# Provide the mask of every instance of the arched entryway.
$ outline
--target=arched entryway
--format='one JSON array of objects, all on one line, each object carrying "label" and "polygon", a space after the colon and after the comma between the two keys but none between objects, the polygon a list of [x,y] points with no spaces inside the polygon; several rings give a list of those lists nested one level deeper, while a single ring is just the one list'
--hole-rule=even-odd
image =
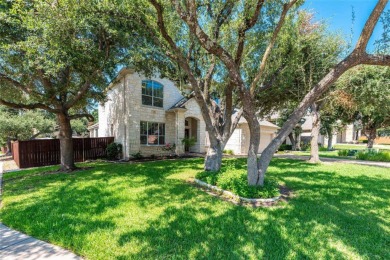
[{"label": "arched entryway", "polygon": [[189,144],[185,145],[185,151],[188,152],[200,152],[200,143],[199,132],[200,134],[199,127],[199,119],[192,117],[189,117],[185,118],[185,131],[184,136],[188,141],[188,139],[192,139],[193,140],[193,144]]}]

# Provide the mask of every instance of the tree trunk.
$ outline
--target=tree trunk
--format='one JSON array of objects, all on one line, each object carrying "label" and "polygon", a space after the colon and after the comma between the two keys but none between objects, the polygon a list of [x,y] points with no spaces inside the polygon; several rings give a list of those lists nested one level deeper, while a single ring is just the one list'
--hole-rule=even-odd
[{"label": "tree trunk", "polygon": [[219,171],[221,167],[223,154],[223,150],[225,145],[219,141],[214,141],[212,144],[210,140],[210,147],[209,147],[205,158],[204,169],[206,171]]},{"label": "tree trunk", "polygon": [[76,169],[76,167],[74,161],[73,145],[72,134],[72,130],[70,122],[70,120],[67,115],[68,114],[57,114],[57,117],[59,125],[60,152],[61,163],[60,170],[63,171],[71,171],[75,169]]},{"label": "tree trunk", "polygon": [[292,151],[295,151],[296,149],[296,143],[293,132],[291,132],[288,136],[292,145]]},{"label": "tree trunk", "polygon": [[9,136],[7,139],[7,150],[6,155],[8,156],[12,155],[12,146],[11,139]]},{"label": "tree trunk", "polygon": [[295,149],[296,151],[300,151],[301,149],[301,133],[297,133],[295,137],[295,143],[296,141],[295,145]]},{"label": "tree trunk", "polygon": [[321,162],[319,157],[319,153],[318,140],[320,129],[320,120],[319,107],[320,106],[315,103],[313,103],[312,107],[312,111],[313,123],[311,133],[311,149],[309,162],[313,163],[317,163]]},{"label": "tree trunk", "polygon": [[328,139],[327,150],[330,151],[333,149],[333,132],[331,127],[328,127],[327,130]]},{"label": "tree trunk", "polygon": [[252,115],[249,120],[246,117],[250,132],[250,140],[248,152],[247,165],[247,177],[249,186],[264,186],[264,174],[260,174],[258,167],[258,162],[257,157],[260,141],[260,125],[258,120],[256,116]]},{"label": "tree trunk", "polygon": [[366,135],[368,139],[367,146],[368,149],[372,149],[374,144],[374,140],[376,139],[376,135],[377,129],[375,128],[370,128]]}]

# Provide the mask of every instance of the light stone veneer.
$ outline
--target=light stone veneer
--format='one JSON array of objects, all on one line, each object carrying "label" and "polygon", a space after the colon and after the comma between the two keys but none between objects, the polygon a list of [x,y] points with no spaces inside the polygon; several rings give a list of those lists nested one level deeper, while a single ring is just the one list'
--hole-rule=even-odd
[{"label": "light stone veneer", "polygon": [[[170,108],[183,98],[179,90],[171,80],[155,77],[147,78],[130,70],[122,70],[115,81],[109,86],[108,99],[104,104],[99,106],[99,136],[103,137],[110,136],[115,136],[115,142],[123,144],[123,157],[127,158],[139,151],[142,155],[163,155],[172,154],[172,152],[163,150],[164,146],[144,145],[140,145],[140,122],[144,121],[161,123],[165,123],[165,144],[176,144],[176,154],[180,154],[184,153],[184,147],[181,142],[184,137],[185,131],[185,118],[189,117],[197,119],[197,131],[198,141],[193,150],[195,152],[204,152],[205,134],[205,124],[200,112],[198,104],[193,100],[189,100],[186,105],[186,109],[180,109],[170,110]],[[153,80],[161,83],[164,87],[164,95],[163,108],[142,105],[142,81],[147,79]]]},{"label": "light stone veneer", "polygon": [[[185,121],[187,118],[190,124],[186,129],[190,129],[190,136],[196,136],[197,143],[190,148],[190,152],[205,153],[209,143],[205,123],[199,106],[194,98],[190,99],[185,103],[184,108],[171,109],[175,104],[183,98],[182,94],[172,81],[164,78],[155,77],[147,78],[140,74],[128,69],[122,69],[115,80],[108,86],[107,99],[105,103],[99,106],[99,125],[98,136],[102,137],[115,136],[115,142],[123,144],[123,157],[128,158],[133,154],[140,152],[143,155],[165,155],[175,153],[179,155],[185,153],[182,141],[185,136]],[[162,146],[149,146],[140,144],[140,122],[143,121],[165,123],[165,144],[177,145],[175,151],[165,151]],[[163,108],[142,105],[142,81],[147,79],[153,80],[161,83],[164,87],[164,95]],[[240,123],[224,149],[233,149],[235,154],[247,154],[249,146],[249,129],[247,123]],[[278,127],[271,127],[260,125],[261,132],[259,152],[263,150],[274,137]]]}]

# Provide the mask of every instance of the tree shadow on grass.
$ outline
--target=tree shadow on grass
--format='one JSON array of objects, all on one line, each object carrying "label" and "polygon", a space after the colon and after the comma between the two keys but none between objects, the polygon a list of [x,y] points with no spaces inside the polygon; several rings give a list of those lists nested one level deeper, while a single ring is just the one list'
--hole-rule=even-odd
[{"label": "tree shadow on grass", "polygon": [[[130,257],[143,258],[172,258],[191,259],[206,258],[215,259],[226,258],[231,259],[254,258],[279,259],[332,258],[341,259],[362,257],[373,258],[389,258],[390,254],[387,249],[390,234],[385,227],[388,226],[389,194],[390,181],[363,175],[354,177],[342,176],[331,171],[318,171],[316,165],[290,161],[277,162],[283,173],[270,173],[298,192],[298,196],[289,202],[287,206],[268,209],[250,209],[231,205],[202,193],[193,187],[185,187],[186,184],[168,180],[162,186],[146,189],[144,195],[139,203],[141,207],[163,206],[165,210],[157,219],[148,224],[149,228],[136,230],[122,234],[118,240],[119,246],[124,247],[134,244],[143,245],[138,254],[121,254],[117,259],[126,259]],[[299,171],[302,167],[307,171]]]},{"label": "tree shadow on grass", "polygon": [[[334,258],[339,259],[360,257],[390,259],[388,248],[390,235],[388,230],[389,220],[389,179],[365,176],[345,176],[332,171],[325,171],[319,166],[291,160],[276,160],[271,163],[269,175],[283,182],[298,195],[282,207],[254,209],[236,206],[209,195],[184,182],[187,178],[202,170],[200,159],[138,164],[99,164],[94,169],[71,175],[58,175],[25,178],[8,186],[15,189],[25,187],[35,181],[36,186],[27,191],[14,191],[12,196],[18,193],[23,199],[7,204],[1,218],[6,222],[31,234],[67,247],[82,253],[87,246],[89,251],[110,252],[107,257],[122,259],[137,258],[171,258],[186,259],[190,258],[231,259],[255,258],[280,259]],[[97,245],[97,241],[86,242],[90,233],[108,237]],[[245,169],[245,159],[235,159],[224,162],[234,164]],[[87,253],[88,258],[96,256]]]}]

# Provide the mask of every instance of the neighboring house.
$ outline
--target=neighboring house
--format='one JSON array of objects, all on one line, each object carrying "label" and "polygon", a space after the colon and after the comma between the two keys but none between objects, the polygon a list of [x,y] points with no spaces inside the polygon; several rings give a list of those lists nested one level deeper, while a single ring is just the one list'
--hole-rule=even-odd
[{"label": "neighboring house", "polygon": [[[199,106],[194,98],[185,98],[172,81],[155,77],[147,78],[129,69],[122,69],[115,80],[108,86],[107,101],[99,107],[99,114],[98,137],[115,136],[115,141],[122,144],[124,157],[130,156],[139,152],[144,155],[159,155],[173,152],[166,149],[175,145],[175,154],[183,154],[187,151],[199,153],[205,153],[208,147],[208,140],[205,124]],[[232,149],[237,154],[246,154],[249,143],[249,129],[243,117],[225,149]],[[261,139],[260,152],[271,141],[279,127],[268,122],[261,121]],[[181,143],[185,137],[193,137],[197,142],[191,147],[186,147]],[[91,126],[90,131],[95,138],[96,126]]]},{"label": "neighboring house", "polygon": [[98,137],[99,135],[98,131],[99,129],[99,123],[94,123],[96,124],[93,124],[87,127],[87,128],[89,132],[89,137]]},{"label": "neighboring house", "polygon": [[[353,124],[349,124],[349,125],[344,126],[342,130],[335,133],[332,135],[333,144],[338,143],[350,143],[357,142],[360,136],[360,131],[356,129],[356,128]],[[309,114],[304,117],[305,121],[302,125],[301,141],[305,143],[306,143],[310,142],[311,138],[311,132],[313,123],[312,116]],[[318,141],[322,146],[326,146],[328,142],[328,137],[321,134],[319,134]],[[287,144],[291,144],[291,143],[287,137],[286,143],[287,141]]]}]

